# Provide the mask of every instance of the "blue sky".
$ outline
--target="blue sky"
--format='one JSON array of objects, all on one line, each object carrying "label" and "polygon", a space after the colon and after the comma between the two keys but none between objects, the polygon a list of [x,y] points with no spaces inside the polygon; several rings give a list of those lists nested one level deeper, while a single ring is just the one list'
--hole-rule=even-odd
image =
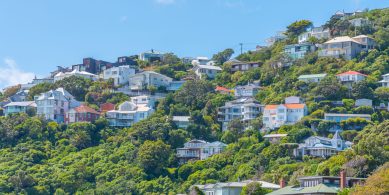
[{"label": "blue sky", "polygon": [[321,25],[337,10],[351,11],[367,8],[371,9],[389,7],[389,0],[248,0],[92,0],[69,0],[63,1],[41,0],[0,0],[0,23],[3,27],[0,33],[0,88],[11,84],[27,82],[35,75],[45,76],[58,65],[67,66],[81,62],[83,57],[91,57],[108,61],[115,61],[117,56],[132,55],[153,48],[160,51],[173,52],[181,57],[188,56],[211,56],[215,53],[226,48],[232,48],[239,52],[239,42],[252,43],[244,45],[244,50],[253,49],[256,43],[264,45],[264,39],[283,29],[291,22],[302,19],[309,19],[316,25]]}]

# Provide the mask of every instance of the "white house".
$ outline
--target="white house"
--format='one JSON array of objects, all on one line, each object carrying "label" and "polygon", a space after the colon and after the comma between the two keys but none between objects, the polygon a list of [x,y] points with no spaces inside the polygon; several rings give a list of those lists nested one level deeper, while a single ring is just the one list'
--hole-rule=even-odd
[{"label": "white house", "polygon": [[325,29],[322,27],[315,27],[313,28],[307,32],[303,33],[302,34],[298,36],[298,43],[303,43],[308,41],[310,37],[314,37],[318,39],[326,39],[330,38],[330,31],[329,29]]},{"label": "white house", "polygon": [[298,80],[303,81],[309,83],[313,82],[317,83],[321,81],[322,79],[326,77],[327,74],[323,73],[325,74],[314,74],[304,75],[300,75],[298,78]]},{"label": "white house", "polygon": [[64,89],[62,88],[57,88],[59,89],[49,91],[41,94],[34,97],[34,100],[37,106],[37,115],[40,116],[44,117],[46,120],[50,120],[55,121],[58,123],[62,123],[64,122],[65,114],[69,109],[74,108],[80,106],[80,102],[76,101],[72,95]]},{"label": "white house", "polygon": [[157,73],[153,71],[145,71],[136,74],[129,77],[129,86],[131,90],[143,90],[150,86],[159,87],[168,87],[172,81],[173,79],[164,75]]},{"label": "white house", "polygon": [[108,111],[106,113],[106,118],[108,119],[110,126],[117,127],[129,127],[133,125],[133,124],[150,116],[154,111],[153,109],[147,106],[147,104],[136,104],[132,102],[127,101],[119,105],[118,110],[114,110]]},{"label": "white house", "polygon": [[216,64],[215,63],[212,59],[211,61],[208,57],[198,57],[194,59],[191,62],[191,63],[193,66],[202,65],[208,65],[212,66]]},{"label": "white house", "polygon": [[305,142],[301,144],[300,143],[298,148],[294,150],[294,155],[297,157],[302,157],[305,155],[319,157],[328,157],[332,156],[336,154],[340,151],[342,151],[351,147],[352,143],[350,142],[345,142],[340,136],[338,131],[337,130],[332,139],[328,138],[316,136],[312,136],[308,138],[304,141]]},{"label": "white house", "polygon": [[264,110],[263,117],[263,124],[265,128],[274,129],[286,124],[293,124],[297,122],[302,119],[302,118],[308,114],[308,110],[306,104],[302,103],[299,97],[295,97],[293,96],[285,99],[285,104],[275,105],[266,105]]},{"label": "white house", "polygon": [[268,142],[274,143],[278,143],[282,140],[281,139],[287,136],[287,134],[268,134],[262,137],[265,139],[270,141]]},{"label": "white house", "polygon": [[384,79],[378,82],[382,84],[382,87],[389,87],[389,72],[388,74],[382,75],[383,78]]},{"label": "white house", "polygon": [[80,71],[76,69],[70,72],[64,72],[66,73],[60,72],[54,76],[54,82],[61,80],[68,77],[74,76],[81,77],[93,80],[97,80],[98,78],[98,76],[94,74],[84,71]]},{"label": "white house", "polygon": [[208,78],[213,79],[215,78],[218,73],[222,71],[222,69],[220,67],[211,65],[195,65],[192,70],[194,71],[196,75],[200,78],[203,76],[201,75],[207,75]]},{"label": "white house", "polygon": [[263,109],[263,105],[262,105],[257,101],[253,98],[242,98],[235,100],[227,102],[226,102],[224,106],[218,108],[218,121],[222,123],[222,130],[226,130],[228,126],[228,123],[234,119],[239,119],[247,124],[250,121],[258,117],[262,111]]},{"label": "white house", "polygon": [[367,75],[360,73],[356,71],[349,71],[339,74],[336,75],[336,76],[340,82],[350,88],[351,88],[353,83],[356,83],[363,80],[367,77]]},{"label": "white house", "polygon": [[192,140],[186,143],[185,143],[183,148],[177,148],[177,157],[179,160],[181,164],[186,162],[190,160],[203,160],[215,154],[219,154],[220,153],[225,149],[227,145],[223,143],[218,141],[210,143],[202,140]]},{"label": "white house", "polygon": [[114,84],[115,86],[127,84],[129,83],[129,80],[130,76],[135,75],[135,69],[130,67],[129,65],[126,65],[122,66],[114,67],[104,70],[103,74],[103,78],[104,80],[108,80],[112,78],[114,80]]},{"label": "white house", "polygon": [[37,106],[35,102],[33,101],[23,101],[21,102],[11,102],[5,105],[4,108],[4,112],[5,116],[7,116],[11,114],[23,112],[25,113],[30,109],[35,111]]},{"label": "white house", "polygon": [[189,126],[190,122],[190,116],[173,116],[172,120],[176,125],[178,128],[185,129]]},{"label": "white house", "polygon": [[260,88],[259,83],[252,83],[254,84],[249,84],[242,86],[239,85],[234,88],[234,94],[236,98],[247,97],[253,97],[259,92],[261,87]]}]

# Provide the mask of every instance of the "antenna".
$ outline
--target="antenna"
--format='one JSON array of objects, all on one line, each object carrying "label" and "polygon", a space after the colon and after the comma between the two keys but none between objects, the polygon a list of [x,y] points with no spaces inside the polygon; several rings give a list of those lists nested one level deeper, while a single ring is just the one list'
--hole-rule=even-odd
[{"label": "antenna", "polygon": [[240,46],[241,56],[243,52],[243,43],[239,43]]}]

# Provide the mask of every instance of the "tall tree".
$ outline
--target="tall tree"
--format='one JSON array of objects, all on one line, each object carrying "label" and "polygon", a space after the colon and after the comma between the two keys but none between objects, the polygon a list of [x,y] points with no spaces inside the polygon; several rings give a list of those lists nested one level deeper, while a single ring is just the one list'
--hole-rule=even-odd
[{"label": "tall tree", "polygon": [[234,53],[234,50],[230,48],[229,48],[227,49],[226,49],[218,53],[213,55],[212,60],[214,60],[216,64],[221,65],[225,62],[229,60]]},{"label": "tall tree", "polygon": [[302,20],[294,22],[288,26],[287,27],[287,32],[286,32],[288,36],[293,37],[300,35],[302,33],[306,32],[308,28],[312,27],[313,25],[311,21],[307,20]]}]

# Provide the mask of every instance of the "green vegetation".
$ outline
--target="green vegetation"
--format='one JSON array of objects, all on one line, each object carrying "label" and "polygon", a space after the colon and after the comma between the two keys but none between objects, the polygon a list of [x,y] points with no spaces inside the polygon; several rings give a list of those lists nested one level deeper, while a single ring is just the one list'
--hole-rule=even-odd
[{"label": "green vegetation", "polygon": [[[283,177],[290,185],[297,184],[299,176],[316,175],[338,175],[341,169],[345,169],[350,176],[367,177],[379,167],[384,166],[371,176],[366,185],[351,189],[349,193],[362,194],[375,194],[371,191],[381,180],[387,187],[387,163],[389,159],[389,111],[365,107],[353,108],[357,98],[371,98],[376,104],[389,102],[389,91],[377,85],[381,75],[389,72],[389,9],[367,11],[364,15],[375,24],[370,29],[356,29],[375,38],[380,47],[359,55],[356,59],[350,60],[327,58],[319,58],[315,52],[295,61],[291,67],[278,67],[276,63],[289,60],[282,54],[283,48],[286,44],[296,43],[296,36],[306,30],[312,23],[306,20],[299,21],[288,26],[288,38],[268,48],[253,52],[248,52],[238,56],[239,60],[261,62],[261,67],[242,72],[231,73],[227,61],[234,52],[229,48],[212,57],[224,69],[215,80],[195,80],[186,82],[181,90],[171,93],[158,103],[156,112],[150,117],[137,123],[130,128],[118,129],[109,127],[106,119],[102,118],[92,123],[76,123],[69,125],[59,124],[23,114],[16,114],[11,117],[0,117],[0,192],[6,194],[171,194],[188,192],[190,185],[258,178],[270,182],[276,183]],[[294,125],[286,125],[273,132],[289,134],[278,144],[272,144],[263,139],[263,134],[258,131],[261,124],[261,116],[253,121],[250,128],[243,131],[241,122],[233,121],[223,133],[220,124],[217,120],[217,108],[234,98],[230,95],[214,93],[214,86],[234,87],[258,79],[263,87],[255,98],[263,104],[281,103],[286,96],[296,95],[305,99],[310,114]],[[42,92],[62,86],[80,100],[95,108],[102,103],[107,102],[117,104],[130,98],[124,94],[113,92],[114,87],[112,81],[92,81],[75,77],[69,77],[53,84],[40,84],[32,88],[29,93],[29,99]],[[330,129],[337,126],[343,128],[342,136],[347,140],[354,142],[353,150],[344,151],[327,159],[306,156],[301,159],[294,158],[292,152],[299,142],[312,135],[331,137]],[[174,151],[188,140],[197,138],[209,141],[221,140],[229,144],[224,152],[206,159],[179,165]],[[153,68],[160,73],[179,79],[187,75],[191,65],[182,63],[174,54],[169,54],[167,58],[157,64],[139,63],[141,67]],[[355,70],[369,75],[366,81],[354,85],[352,91],[341,85],[334,75],[348,70]],[[325,112],[340,113],[357,113],[372,114],[372,122],[361,119],[349,119],[339,124],[322,120]],[[350,27],[347,22],[331,19],[327,24],[333,34],[342,35],[353,34],[355,29]],[[326,72],[329,76],[318,83],[306,83],[297,79],[300,74],[317,74]],[[189,115],[192,123],[187,129],[178,129],[171,119],[172,115]],[[245,186],[243,194],[263,194],[268,191],[256,184]],[[0,97],[8,97],[18,91],[12,90],[3,93]],[[333,104],[339,100],[342,104]]]}]

